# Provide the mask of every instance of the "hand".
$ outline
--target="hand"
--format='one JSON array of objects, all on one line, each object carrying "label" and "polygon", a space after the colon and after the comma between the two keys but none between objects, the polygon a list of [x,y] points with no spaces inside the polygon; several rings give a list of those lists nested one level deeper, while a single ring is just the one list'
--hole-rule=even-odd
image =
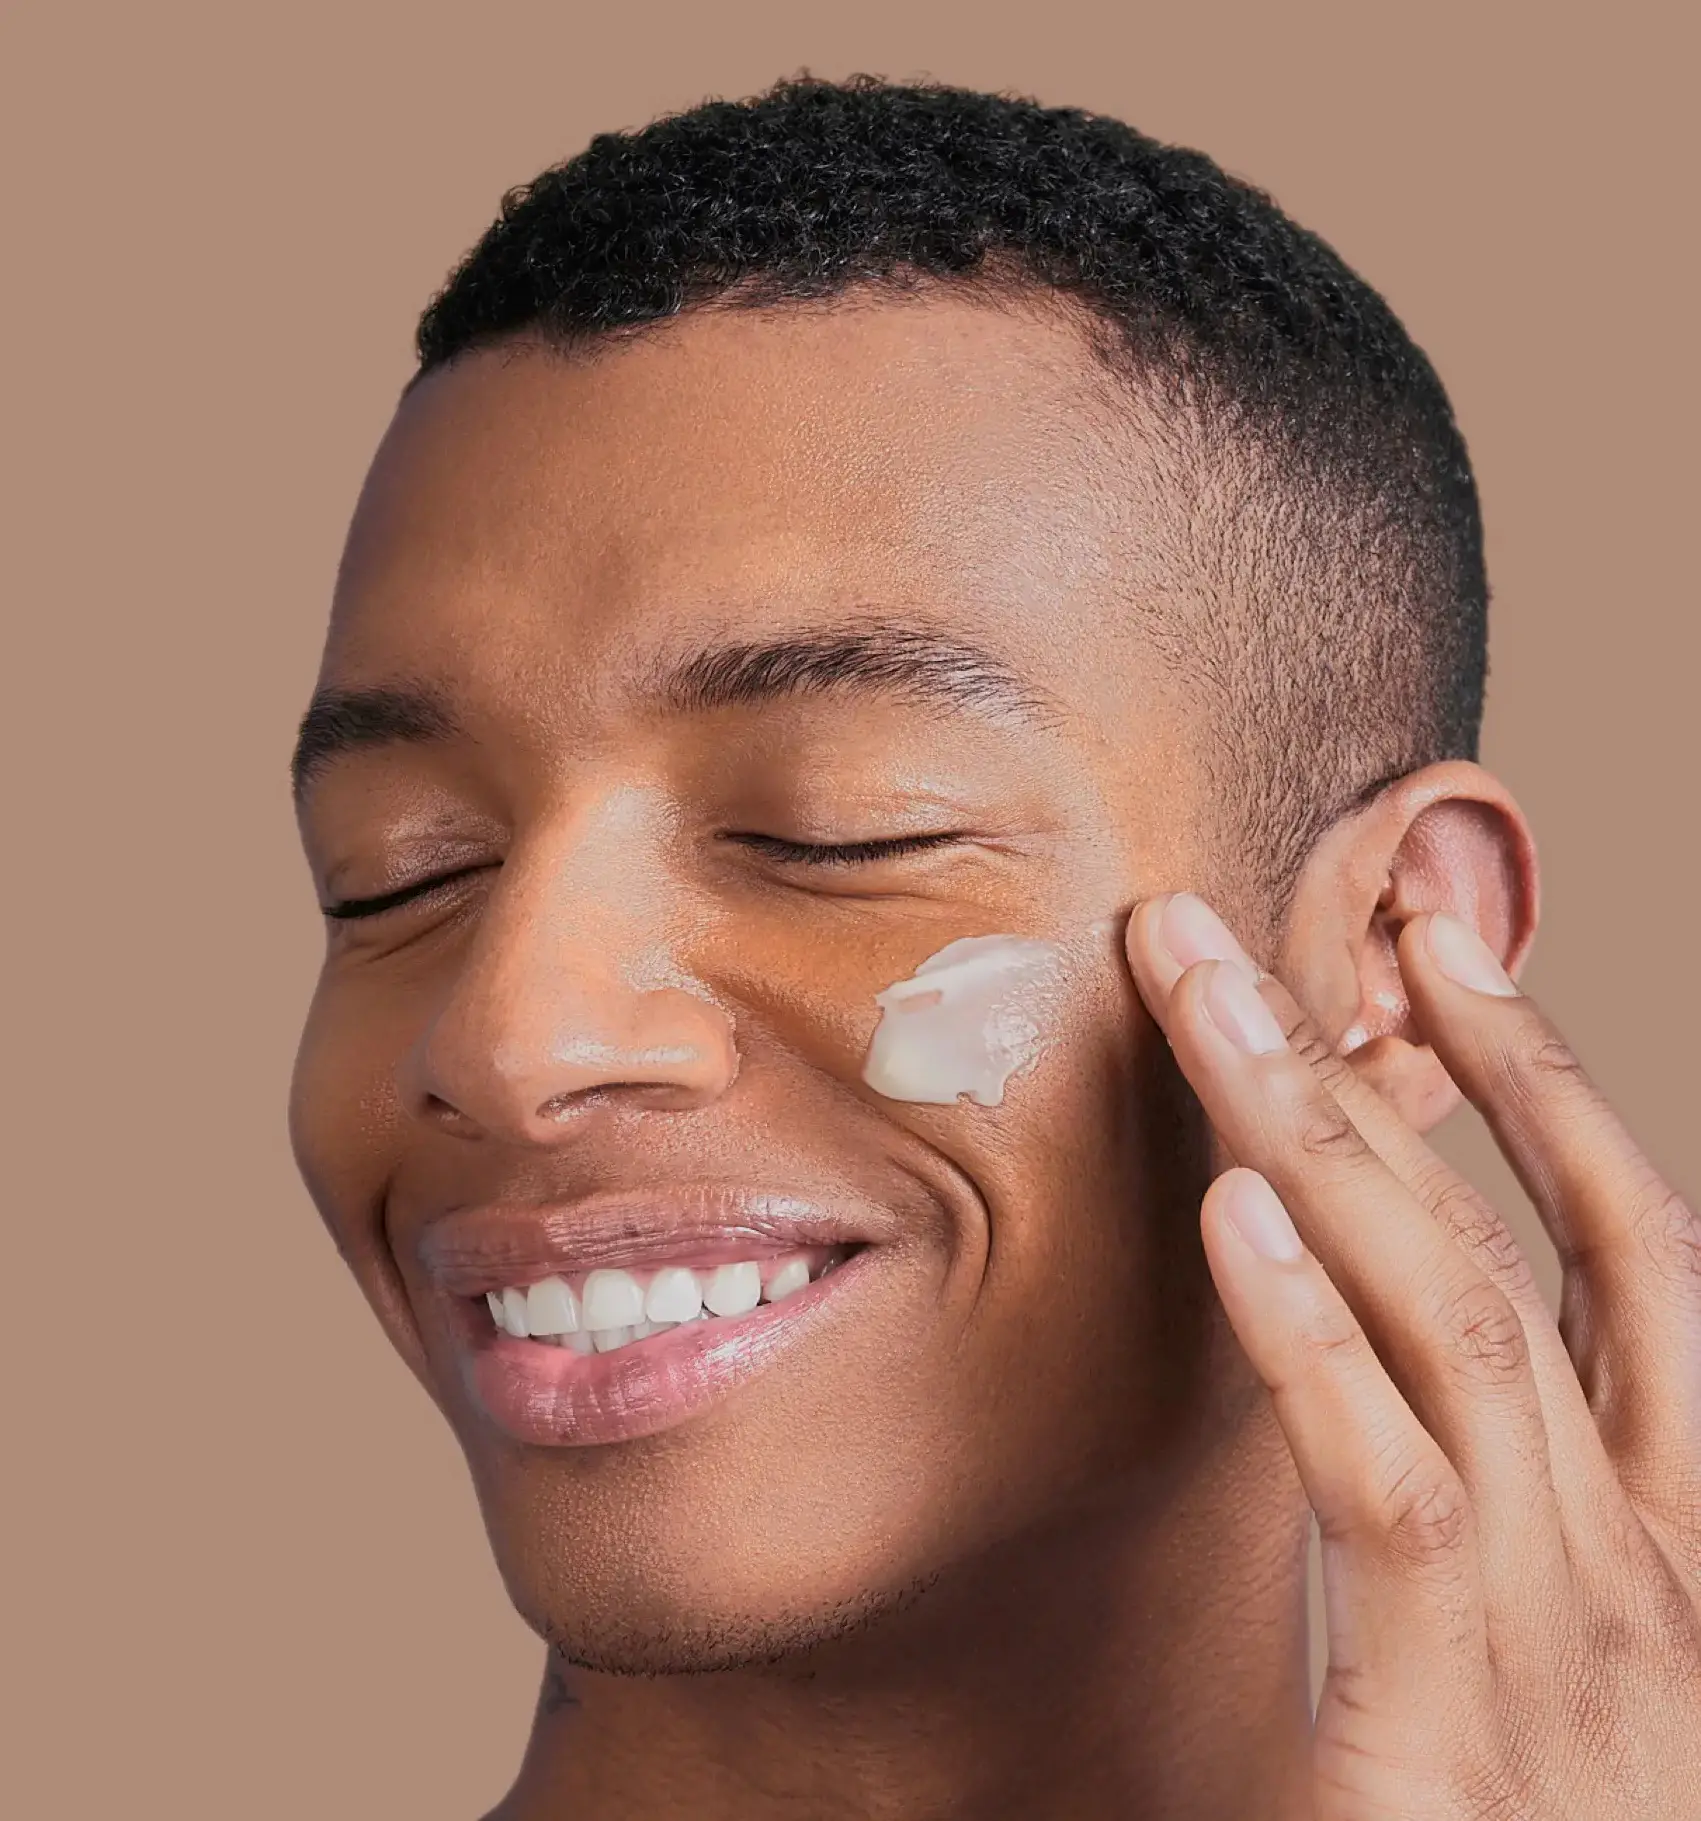
[{"label": "hand", "polygon": [[1202,1204],[1202,1236],[1213,1278],[1243,1349],[1267,1387],[1320,1529],[1330,1659],[1313,1735],[1315,1821],[1696,1821],[1701,1815],[1701,1220],[1650,1165],[1547,1021],[1464,923],[1426,915],[1402,930],[1397,953],[1415,1021],[1462,1092],[1481,1112],[1537,1207],[1564,1265],[1563,1315],[1556,1326],[1506,1225],[1320,1037],[1276,981],[1263,976],[1196,898],[1147,901],[1129,923],[1128,952],[1139,987],[1236,1166],[1214,1181]]}]

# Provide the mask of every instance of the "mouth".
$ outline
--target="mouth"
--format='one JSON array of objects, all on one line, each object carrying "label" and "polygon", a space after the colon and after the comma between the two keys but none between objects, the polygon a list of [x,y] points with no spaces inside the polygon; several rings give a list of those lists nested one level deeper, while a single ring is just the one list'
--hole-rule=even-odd
[{"label": "mouth", "polygon": [[661,1432],[701,1414],[819,1333],[866,1275],[876,1242],[793,1200],[699,1191],[683,1196],[612,1197],[544,1210],[462,1209],[438,1219],[421,1239],[420,1257],[447,1302],[462,1382],[481,1413],[512,1440],[536,1445],[569,1446],[627,1440]]},{"label": "mouth", "polygon": [[782,1302],[843,1264],[855,1248],[841,1245],[729,1260],[696,1267],[678,1262],[651,1268],[602,1267],[570,1276],[553,1275],[484,1292],[495,1330],[512,1338],[565,1348],[582,1356],[617,1351],[693,1322],[732,1322],[763,1305]]}]

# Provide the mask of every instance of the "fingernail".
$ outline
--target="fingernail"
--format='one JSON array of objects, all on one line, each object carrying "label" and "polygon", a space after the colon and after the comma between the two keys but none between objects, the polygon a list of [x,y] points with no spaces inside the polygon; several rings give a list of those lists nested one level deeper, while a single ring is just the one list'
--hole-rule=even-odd
[{"label": "fingernail", "polygon": [[1427,932],[1428,949],[1437,966],[1451,979],[1468,989],[1496,996],[1516,996],[1519,990],[1493,953],[1472,928],[1461,920],[1445,913],[1435,913],[1430,919]]},{"label": "fingernail", "polygon": [[1229,1220],[1250,1248],[1262,1257],[1279,1262],[1291,1262],[1302,1256],[1303,1246],[1291,1219],[1276,1192],[1263,1177],[1250,1170],[1237,1170],[1228,1191],[1225,1212]]},{"label": "fingernail", "polygon": [[1271,1054],[1286,1048],[1286,1039],[1274,1016],[1250,980],[1230,966],[1219,966],[1213,970],[1204,994],[1205,1008],[1212,1021],[1238,1048],[1251,1055]]},{"label": "fingernail", "polygon": [[1253,981],[1261,978],[1260,970],[1221,920],[1202,899],[1191,893],[1181,891],[1170,898],[1162,913],[1160,933],[1165,948],[1183,971],[1201,961],[1216,960],[1234,963]]}]

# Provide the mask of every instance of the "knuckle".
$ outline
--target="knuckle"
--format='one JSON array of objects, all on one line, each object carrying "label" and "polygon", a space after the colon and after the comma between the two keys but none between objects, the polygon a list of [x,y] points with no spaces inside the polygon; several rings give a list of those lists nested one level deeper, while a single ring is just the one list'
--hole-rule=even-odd
[{"label": "knuckle", "polygon": [[1528,1082],[1540,1097],[1552,1092],[1585,1088],[1593,1093],[1593,1084],[1573,1051],[1552,1029],[1538,1021],[1524,1026],[1510,1042],[1508,1060],[1514,1075]]},{"label": "knuckle", "polygon": [[1350,1372],[1373,1359],[1373,1348],[1358,1321],[1344,1307],[1330,1304],[1318,1310],[1300,1332],[1300,1342],[1311,1368]]},{"label": "knuckle", "polygon": [[1587,1664],[1607,1680],[1651,1682],[1672,1676],[1682,1666],[1692,1680],[1701,1670],[1701,1616],[1691,1595],[1676,1576],[1655,1571],[1644,1574],[1616,1598],[1596,1597],[1586,1603],[1582,1621]]},{"label": "knuckle", "polygon": [[1406,1170],[1406,1181],[1411,1193],[1453,1237],[1475,1218],[1475,1198],[1443,1159],[1432,1154],[1414,1161]]},{"label": "knuckle", "polygon": [[[1383,1716],[1377,1697],[1379,1690],[1373,1667],[1332,1653],[1326,1667],[1324,1683],[1328,1701],[1319,1704],[1319,1723],[1337,1727],[1344,1719],[1359,1722],[1379,1721]],[[1371,1757],[1358,1736],[1358,1728],[1341,1727],[1338,1737],[1330,1737],[1331,1747],[1353,1757]]]},{"label": "knuckle", "polygon": [[1341,1162],[1358,1159],[1364,1151],[1363,1140],[1347,1116],[1333,1103],[1313,1104],[1304,1107],[1297,1116],[1295,1135],[1298,1147],[1305,1156],[1322,1161]]},{"label": "knuckle", "polygon": [[1441,1156],[1432,1152],[1421,1152],[1408,1162],[1405,1173],[1412,1192],[1428,1206],[1438,1202],[1460,1181],[1457,1175]]},{"label": "knuckle", "polygon": [[1443,1299],[1439,1321],[1451,1361],[1464,1378],[1479,1384],[1502,1385],[1520,1380],[1530,1366],[1529,1342],[1521,1319],[1507,1296],[1487,1279],[1477,1279],[1451,1291]]},{"label": "knuckle", "polygon": [[1467,1241],[1468,1250],[1514,1304],[1521,1300],[1533,1303],[1540,1301],[1540,1292],[1531,1260],[1504,1221],[1490,1211],[1485,1211],[1483,1220]]},{"label": "knuckle", "polygon": [[[1701,1712],[1701,1617],[1674,1604],[1663,1610],[1659,1595],[1651,1602],[1645,1580],[1620,1573],[1605,1579],[1583,1576],[1543,1658],[1549,1718],[1545,1739],[1526,1733],[1526,1756],[1547,1758],[1550,1772],[1562,1778],[1579,1767],[1596,1780],[1603,1765],[1612,1765],[1612,1788],[1621,1799],[1613,1813],[1660,1814],[1659,1789],[1669,1786],[1669,1756],[1649,1756],[1646,1747],[1661,1737],[1665,1717]],[[1566,1742],[1559,1761],[1552,1759],[1552,1740]]]},{"label": "knuckle", "polygon": [[1456,1473],[1443,1463],[1420,1458],[1397,1476],[1380,1495],[1376,1523],[1389,1554],[1405,1565],[1421,1569],[1454,1563],[1472,1535],[1474,1520],[1466,1489]]},{"label": "knuckle", "polygon": [[1643,1515],[1629,1497],[1620,1495],[1613,1498],[1598,1520],[1599,1544],[1599,1565],[1614,1586],[1629,1584],[1641,1590],[1664,1576],[1664,1562],[1659,1547]]},{"label": "knuckle", "polygon": [[1583,1660],[1608,1669],[1637,1664],[1688,1665],[1694,1677],[1701,1681],[1701,1566],[1662,1521],[1639,1509],[1634,1491],[1616,1491],[1593,1508],[1586,1540],[1573,1550],[1579,1596],[1576,1604]]},{"label": "knuckle", "polygon": [[1692,1296],[1701,1294],[1701,1221],[1681,1194],[1650,1173],[1650,1181],[1642,1193],[1635,1198],[1631,1213],[1632,1226],[1652,1267],[1673,1287]]},{"label": "knuckle", "polygon": [[1512,1299],[1538,1293],[1532,1265],[1507,1225],[1469,1184],[1461,1180],[1444,1161],[1436,1157],[1415,1166],[1410,1179],[1411,1189],[1449,1238],[1467,1252]]},{"label": "knuckle", "polygon": [[1277,1012],[1277,1020],[1290,1047],[1302,1060],[1315,1069],[1329,1070],[1340,1061],[1334,1050],[1311,1020],[1301,1010],[1285,1008]]}]

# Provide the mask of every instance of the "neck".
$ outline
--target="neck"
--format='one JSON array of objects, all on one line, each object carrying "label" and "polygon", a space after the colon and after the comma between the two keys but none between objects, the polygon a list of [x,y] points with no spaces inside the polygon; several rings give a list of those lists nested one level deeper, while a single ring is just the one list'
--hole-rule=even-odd
[{"label": "neck", "polygon": [[997,1815],[1160,1821],[1296,1821],[1307,1816],[1310,1723],[1305,1598],[1306,1509],[1280,1436],[1263,1416],[1169,1496],[1129,1496],[1040,1536],[1030,1534],[943,1578],[913,1605],[860,1635],[763,1669],[639,1680],[550,1666],[520,1777],[489,1821],[599,1821],[638,1813],[659,1821],[946,1817],[954,1821]]}]

